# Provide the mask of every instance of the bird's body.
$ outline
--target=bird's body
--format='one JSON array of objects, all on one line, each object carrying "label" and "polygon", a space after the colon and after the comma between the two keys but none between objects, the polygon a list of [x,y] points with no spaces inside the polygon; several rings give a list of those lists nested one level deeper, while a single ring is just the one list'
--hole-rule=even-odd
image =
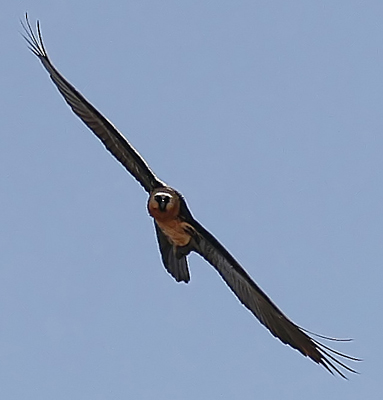
[{"label": "bird's body", "polygon": [[182,248],[190,244],[192,237],[195,232],[190,224],[182,219],[182,215],[180,215],[180,196],[176,191],[169,187],[154,190],[150,196],[148,202],[148,212],[154,219],[161,230],[174,248],[175,253],[178,248]]},{"label": "bird's body", "polygon": [[243,268],[212,234],[207,231],[192,215],[182,195],[156,177],[142,157],[114,126],[60,74],[51,62],[43,45],[39,24],[37,24],[37,37],[34,33],[26,16],[25,37],[32,51],[40,60],[65,100],[75,113],[95,134],[112,154],[135,178],[149,194],[147,209],[153,219],[162,260],[166,269],[177,282],[189,282],[190,276],[187,259],[188,254],[193,251],[200,255],[213,266],[240,301],[273,335],[333,373],[333,370],[345,378],[340,368],[356,372],[334,356],[340,356],[354,361],[358,360],[331,349],[309,336],[307,332],[288,319],[251,278]]},{"label": "bird's body", "polygon": [[181,220],[178,217],[170,219],[163,219],[156,213],[150,213],[155,220],[158,226],[165,235],[169,241],[174,247],[174,250],[176,253],[178,248],[182,248],[186,246],[190,243],[192,237],[190,233],[191,227],[188,223]]}]

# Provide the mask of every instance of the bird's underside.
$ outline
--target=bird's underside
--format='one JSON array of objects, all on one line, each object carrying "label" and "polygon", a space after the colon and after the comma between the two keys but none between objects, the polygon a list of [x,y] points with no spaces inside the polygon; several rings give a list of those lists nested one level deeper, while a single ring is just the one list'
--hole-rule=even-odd
[{"label": "bird's underside", "polygon": [[340,358],[356,361],[360,360],[334,350],[319,342],[318,338],[336,341],[343,341],[310,333],[292,322],[280,310],[260,288],[234,258],[191,214],[182,195],[157,178],[145,161],[121,133],[62,76],[50,61],[42,40],[39,22],[37,22],[37,36],[33,31],[26,14],[26,23],[22,23],[25,33],[24,37],[28,43],[30,49],[39,59],[59,91],[73,111],[93,132],[111,153],[142,186],[149,193],[148,211],[153,218],[161,256],[164,266],[177,282],[188,282],[190,277],[186,255],[193,251],[197,253],[212,265],[244,306],[277,338],[324,367],[331,373],[335,372],[346,379],[344,371],[357,372],[345,364]]}]

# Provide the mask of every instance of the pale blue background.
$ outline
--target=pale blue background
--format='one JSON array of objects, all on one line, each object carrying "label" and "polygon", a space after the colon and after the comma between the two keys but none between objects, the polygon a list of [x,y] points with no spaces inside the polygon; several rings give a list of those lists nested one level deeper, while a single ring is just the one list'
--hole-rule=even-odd
[{"label": "pale blue background", "polygon": [[[0,150],[0,399],[93,399],[381,399],[383,394],[382,308],[383,96],[383,3],[379,1],[88,1],[70,0],[62,1],[29,1],[4,2],[0,16],[1,43],[0,80],[1,145]],[[235,298],[212,268],[196,255],[190,257],[192,279],[189,285],[178,284],[165,272],[159,257],[151,220],[146,213],[146,193],[108,153],[88,129],[69,110],[36,58],[29,52],[19,33],[19,20],[27,10],[33,23],[39,17],[48,51],[57,68],[118,127],[143,155],[161,179],[183,192],[194,214],[232,253],[286,314],[303,327],[327,335],[356,338],[353,343],[337,345],[337,349],[365,359],[355,366],[362,374],[343,382],[273,338]]]}]

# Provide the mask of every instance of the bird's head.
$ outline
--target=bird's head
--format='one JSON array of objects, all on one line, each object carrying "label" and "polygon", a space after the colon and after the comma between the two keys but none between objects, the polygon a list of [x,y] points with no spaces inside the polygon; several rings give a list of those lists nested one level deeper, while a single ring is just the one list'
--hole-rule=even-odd
[{"label": "bird's head", "polygon": [[180,201],[179,196],[173,189],[169,188],[156,188],[151,194],[149,198],[148,205],[148,210],[150,215],[156,219],[162,220],[177,217],[179,212],[180,206]]}]

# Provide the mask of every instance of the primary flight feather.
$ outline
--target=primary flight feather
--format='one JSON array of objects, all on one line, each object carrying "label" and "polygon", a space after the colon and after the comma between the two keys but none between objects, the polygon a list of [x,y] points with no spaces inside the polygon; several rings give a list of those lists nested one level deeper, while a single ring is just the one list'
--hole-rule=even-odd
[{"label": "primary flight feather", "polygon": [[[75,114],[90,128],[112,154],[133,176],[149,194],[148,211],[153,218],[161,256],[164,266],[177,282],[188,282],[190,277],[186,255],[193,251],[199,254],[214,267],[242,304],[250,310],[254,315],[274,336],[327,369],[331,373],[335,372],[345,378],[343,370],[357,372],[338,359],[341,357],[355,361],[359,360],[331,349],[310,336],[309,332],[290,321],[260,288],[227,250],[220,244],[218,240],[193,218],[182,195],[156,177],[146,162],[120,132],[58,72],[50,60],[43,44],[39,22],[37,22],[37,36],[34,32],[26,15],[25,24],[22,23],[25,33],[24,37],[28,43],[30,49],[39,59],[49,74],[53,82]],[[323,339],[331,339],[325,337],[312,334]]]}]

